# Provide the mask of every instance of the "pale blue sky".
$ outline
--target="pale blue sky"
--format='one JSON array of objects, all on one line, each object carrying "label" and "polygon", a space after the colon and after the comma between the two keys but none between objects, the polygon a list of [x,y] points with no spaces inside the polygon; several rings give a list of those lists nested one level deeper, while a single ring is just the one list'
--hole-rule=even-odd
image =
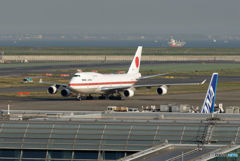
[{"label": "pale blue sky", "polygon": [[214,34],[239,34],[240,26],[240,0],[0,0],[0,33],[100,33],[156,33],[160,34],[171,33],[191,33]]}]

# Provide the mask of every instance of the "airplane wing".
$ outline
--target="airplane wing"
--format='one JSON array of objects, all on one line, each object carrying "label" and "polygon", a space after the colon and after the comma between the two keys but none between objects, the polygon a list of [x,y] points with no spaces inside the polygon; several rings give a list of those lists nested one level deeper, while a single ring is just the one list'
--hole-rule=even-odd
[{"label": "airplane wing", "polygon": [[111,87],[104,87],[100,89],[104,91],[113,90],[121,90],[119,91],[124,90],[132,87],[134,88],[149,87],[155,87],[165,85],[165,86],[169,86],[184,85],[203,85],[206,81],[206,79],[201,82],[193,83],[180,83],[164,84],[147,84],[139,85],[127,86]]},{"label": "airplane wing", "polygon": [[41,78],[39,81],[40,84],[44,84],[55,85],[57,88],[62,87],[67,88],[69,86],[66,84],[61,84],[48,82],[43,82]]},{"label": "airplane wing", "polygon": [[166,86],[172,86],[187,85],[203,85],[206,81],[206,79],[201,82],[193,83],[177,83],[163,84],[148,84],[140,85],[136,85],[132,86],[135,88],[148,87],[153,87],[165,85]]},{"label": "airplane wing", "polygon": [[165,73],[161,74],[149,75],[140,77],[139,79],[144,79],[154,77],[167,75],[169,73]]}]

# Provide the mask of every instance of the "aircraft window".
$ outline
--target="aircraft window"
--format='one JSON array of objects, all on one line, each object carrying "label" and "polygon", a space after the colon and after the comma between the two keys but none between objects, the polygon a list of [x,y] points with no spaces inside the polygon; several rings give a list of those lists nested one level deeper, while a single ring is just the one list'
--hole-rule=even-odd
[{"label": "aircraft window", "polygon": [[82,79],[82,81],[86,81],[86,79]]},{"label": "aircraft window", "polygon": [[92,79],[88,79],[88,81],[92,81]]},{"label": "aircraft window", "polygon": [[80,75],[74,75],[74,77],[80,77]]}]

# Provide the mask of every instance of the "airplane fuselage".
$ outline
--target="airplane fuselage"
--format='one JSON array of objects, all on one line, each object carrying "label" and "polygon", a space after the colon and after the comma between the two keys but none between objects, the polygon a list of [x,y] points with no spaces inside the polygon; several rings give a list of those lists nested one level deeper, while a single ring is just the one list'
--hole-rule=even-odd
[{"label": "airplane fuselage", "polygon": [[102,94],[107,92],[103,88],[120,87],[130,86],[134,85],[141,76],[141,74],[140,73],[132,74],[104,74],[92,72],[84,72],[80,73],[75,73],[75,74],[70,81],[68,85],[71,90],[77,93],[86,94]]}]

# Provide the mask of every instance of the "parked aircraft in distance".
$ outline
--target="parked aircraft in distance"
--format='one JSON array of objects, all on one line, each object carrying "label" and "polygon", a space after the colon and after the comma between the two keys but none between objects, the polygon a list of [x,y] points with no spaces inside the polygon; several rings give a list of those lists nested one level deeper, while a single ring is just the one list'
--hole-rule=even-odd
[{"label": "parked aircraft in distance", "polygon": [[142,50],[142,46],[139,46],[133,59],[129,69],[127,73],[123,74],[104,74],[93,72],[81,72],[75,73],[68,84],[62,84],[43,82],[41,78],[39,83],[49,84],[53,85],[48,88],[48,93],[53,94],[57,93],[59,88],[63,88],[61,91],[61,95],[65,97],[70,96],[72,92],[77,93],[77,99],[81,100],[83,95],[87,95],[87,99],[92,99],[91,94],[100,94],[99,99],[107,99],[105,98],[114,99],[121,99],[121,91],[125,97],[133,97],[136,89],[142,87],[157,87],[157,94],[162,95],[167,94],[168,86],[173,85],[199,85],[203,84],[206,80],[202,82],[198,83],[186,83],[164,84],[152,84],[136,85],[136,82],[141,79],[144,79],[157,76],[165,75],[167,74],[160,74],[144,76],[141,76],[141,73],[139,72],[141,59]]},{"label": "parked aircraft in distance", "polygon": [[218,73],[213,73],[209,85],[205,98],[204,103],[203,102],[201,113],[213,113],[214,111],[215,100],[216,94],[217,83],[218,77]]}]

